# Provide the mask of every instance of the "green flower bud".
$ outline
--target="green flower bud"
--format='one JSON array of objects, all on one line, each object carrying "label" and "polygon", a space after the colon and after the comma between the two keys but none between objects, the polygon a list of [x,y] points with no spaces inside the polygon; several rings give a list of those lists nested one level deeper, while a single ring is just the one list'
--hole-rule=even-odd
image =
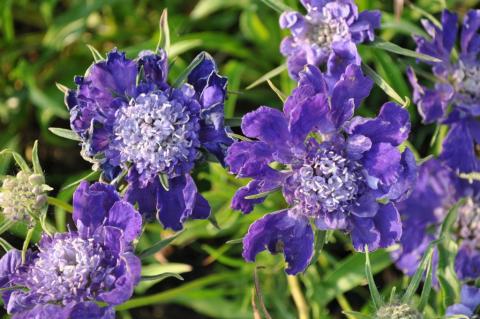
[{"label": "green flower bud", "polygon": [[33,222],[33,217],[37,217],[47,205],[47,190],[50,189],[45,183],[44,175],[28,173],[24,171],[20,171],[14,176],[5,176],[0,187],[0,212],[2,212],[5,218],[14,221]]},{"label": "green flower bud", "polygon": [[423,315],[414,308],[407,304],[392,303],[392,304],[382,306],[377,312],[374,319],[424,319]]}]

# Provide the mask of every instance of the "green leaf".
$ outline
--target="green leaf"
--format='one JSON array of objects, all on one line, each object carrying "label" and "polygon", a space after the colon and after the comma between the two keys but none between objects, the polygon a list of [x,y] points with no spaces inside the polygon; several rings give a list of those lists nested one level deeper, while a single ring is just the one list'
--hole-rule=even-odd
[{"label": "green leaf", "polygon": [[243,242],[243,238],[239,238],[237,239],[228,240],[226,243],[227,244],[241,244]]},{"label": "green leaf", "polygon": [[267,81],[268,80],[273,78],[280,74],[286,70],[287,70],[287,66],[285,63],[268,72],[257,80],[248,86],[247,87],[246,89],[248,90],[253,88]]},{"label": "green leaf", "polygon": [[76,141],[81,141],[81,138],[74,132],[72,130],[61,128],[50,127],[49,130],[52,133],[60,137],[71,140]]},{"label": "green leaf", "polygon": [[[91,45],[87,44],[87,46],[90,51],[95,62],[96,63],[100,62],[101,61],[105,60],[105,59],[99,52],[96,48]],[[58,85],[57,86],[58,88]]]},{"label": "green leaf", "polygon": [[0,155],[9,154],[13,157],[15,161],[22,171],[29,172],[31,171],[30,168],[27,163],[20,154],[10,149],[6,149],[2,151],[1,150]]},{"label": "green leaf", "polygon": [[99,175],[100,177],[100,172],[98,171],[95,171],[91,172],[77,180],[65,186],[61,189],[60,188],[60,192],[62,192],[76,186],[85,180],[93,180],[98,179]]},{"label": "green leaf", "polygon": [[230,119],[225,119],[224,122],[225,126],[234,127],[239,127],[241,126],[242,118],[228,118]]},{"label": "green leaf", "polygon": [[65,96],[68,93],[69,89],[69,88],[61,84],[56,82],[55,84],[59,91],[61,91]]},{"label": "green leaf", "polygon": [[37,139],[34,143],[32,150],[32,161],[34,173],[39,174],[43,174],[42,168],[39,160],[38,153],[38,142]]},{"label": "green leaf", "polygon": [[383,305],[383,301],[381,296],[376,286],[373,276],[372,268],[371,266],[368,248],[368,245],[365,245],[365,270],[366,276],[368,283],[369,288],[372,301],[376,309],[378,309]]},{"label": "green leaf", "polygon": [[168,55],[170,48],[170,31],[168,21],[168,12],[165,8],[162,12],[159,23],[159,38],[157,46],[155,52],[158,52],[162,47]]},{"label": "green leaf", "polygon": [[13,247],[10,243],[1,237],[0,238],[0,245],[4,250],[6,252],[11,251],[9,250],[13,249]]},{"label": "green leaf", "polygon": [[0,235],[2,234],[11,228],[15,223],[15,222],[8,219],[5,219],[0,225]]},{"label": "green leaf", "polygon": [[188,264],[174,263],[167,263],[163,264],[153,263],[151,264],[142,265],[141,274],[142,278],[148,278],[151,280],[141,281],[135,288],[135,292],[138,294],[143,294],[149,289],[153,286],[160,282],[162,278],[158,279],[151,278],[158,274],[171,273],[179,274],[192,271],[192,267]]},{"label": "green leaf", "polygon": [[345,315],[358,319],[372,319],[373,317],[369,315],[364,314],[359,312],[353,311],[342,311]]},{"label": "green leaf", "polygon": [[417,308],[419,312],[421,312],[422,313],[428,303],[429,298],[432,286],[433,268],[433,258],[430,258],[430,260],[428,263],[427,268],[424,285],[423,284],[422,292],[420,296],[420,300]]},{"label": "green leaf", "polygon": [[161,173],[159,175],[159,179],[162,186],[166,191],[169,191],[169,178],[167,174]]},{"label": "green leaf", "polygon": [[234,133],[230,132],[226,134],[231,138],[236,139],[243,141],[251,141],[249,142],[253,141],[253,140],[249,138],[242,135],[241,135]]},{"label": "green leaf", "polygon": [[259,199],[267,196],[272,193],[276,192],[282,188],[280,187],[275,187],[275,188],[268,191],[262,192],[260,193],[247,196],[245,196],[245,199],[249,200],[254,199]]},{"label": "green leaf", "polygon": [[55,206],[62,209],[66,211],[66,212],[73,213],[73,206],[59,199],[52,197],[49,196],[47,199],[48,204]]},{"label": "green leaf", "polygon": [[382,77],[366,64],[362,62],[362,67],[364,71],[382,90],[389,96],[400,104],[400,105],[404,106],[408,105],[409,101],[407,98],[407,100],[403,100],[400,96]]},{"label": "green leaf", "polygon": [[267,80],[267,82],[270,87],[276,94],[282,102],[283,103],[285,103],[287,96],[277,88],[271,80]]},{"label": "green leaf", "polygon": [[402,302],[410,304],[415,293],[419,286],[421,281],[422,281],[423,275],[431,263],[432,258],[433,254],[433,249],[437,242],[435,241],[430,243],[422,258],[420,263],[416,271],[412,277],[410,283],[407,288],[404,295],[402,297]]},{"label": "green leaf", "polygon": [[166,272],[168,273],[163,273],[155,275],[149,276],[143,276],[141,277],[141,281],[161,281],[168,278],[173,277],[178,279],[179,280],[183,281],[184,279],[182,276],[176,273]]},{"label": "green leaf", "polygon": [[264,3],[271,8],[280,13],[282,13],[286,11],[294,11],[294,10],[282,2],[278,0],[260,0]]},{"label": "green leaf", "polygon": [[196,56],[192,61],[188,67],[184,70],[182,72],[179,76],[174,82],[173,87],[179,87],[187,78],[191,71],[197,67],[200,63],[204,61],[207,56],[209,56],[207,52],[202,52]]},{"label": "green leaf", "polygon": [[464,199],[462,199],[453,206],[448,213],[442,224],[440,234],[440,241],[438,245],[438,266],[437,275],[440,286],[440,289],[443,303],[442,308],[443,312],[449,305],[455,304],[459,300],[460,290],[460,282],[457,277],[455,269],[455,260],[458,250],[458,246],[452,238],[450,232],[458,216],[458,210],[464,203]]},{"label": "green leaf", "polygon": [[430,62],[441,62],[441,60],[432,56],[420,53],[410,50],[401,47],[393,43],[386,41],[381,40],[377,40],[368,44],[372,47],[383,50],[400,55],[414,58]]},{"label": "green leaf", "polygon": [[165,239],[159,241],[147,249],[138,254],[138,256],[142,259],[143,259],[152,255],[156,253],[164,248],[174,241],[182,232],[179,232],[174,235]]},{"label": "green leaf", "polygon": [[318,259],[319,256],[323,249],[323,248],[327,241],[327,231],[317,229],[315,232],[315,236],[314,255],[310,263],[311,264],[315,264]]}]

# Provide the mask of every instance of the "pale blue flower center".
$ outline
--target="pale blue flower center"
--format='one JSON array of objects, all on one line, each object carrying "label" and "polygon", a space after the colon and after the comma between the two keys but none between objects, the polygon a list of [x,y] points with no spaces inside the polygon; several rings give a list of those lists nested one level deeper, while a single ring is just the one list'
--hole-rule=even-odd
[{"label": "pale blue flower center", "polygon": [[308,38],[309,42],[317,45],[321,48],[327,51],[330,51],[332,42],[339,41],[348,41],[350,38],[350,34],[349,27],[345,19],[332,17],[330,11],[325,8],[322,12],[314,15],[307,15],[306,19],[309,26]]},{"label": "pale blue flower center", "polygon": [[118,143],[117,148],[120,152],[121,163],[132,163],[140,174],[146,170],[153,174],[162,173],[167,173],[173,169],[178,162],[188,161],[192,153],[192,149],[198,145],[198,126],[197,119],[193,119],[185,106],[175,99],[170,99],[164,94],[160,92],[153,92],[148,94],[141,94],[127,106],[118,110],[114,131]]},{"label": "pale blue flower center", "polygon": [[480,99],[480,66],[467,67],[460,61],[458,67],[453,76],[453,82],[458,92],[466,95],[470,98],[475,99]]},{"label": "pale blue flower center", "polygon": [[314,215],[320,211],[330,213],[336,211],[344,212],[356,197],[359,191],[359,184],[363,179],[359,165],[351,162],[347,159],[331,150],[326,150],[319,153],[316,157],[313,163],[305,163],[295,174],[298,181],[299,185],[295,191],[295,196],[297,200],[303,207],[307,215]]},{"label": "pale blue flower center", "polygon": [[98,290],[102,290],[111,285],[114,277],[110,273],[113,269],[107,269],[103,266],[106,256],[102,247],[92,239],[84,240],[86,239],[68,237],[64,239],[54,239],[54,242],[46,249],[41,248],[39,253],[28,273],[27,286],[40,296],[42,301],[51,302],[57,301],[66,303],[72,300],[81,300],[92,298]]},{"label": "pale blue flower center", "polygon": [[463,240],[467,240],[474,244],[478,248],[480,248],[480,206],[475,201],[470,198],[468,198],[465,205],[459,209],[458,223],[458,234]]}]

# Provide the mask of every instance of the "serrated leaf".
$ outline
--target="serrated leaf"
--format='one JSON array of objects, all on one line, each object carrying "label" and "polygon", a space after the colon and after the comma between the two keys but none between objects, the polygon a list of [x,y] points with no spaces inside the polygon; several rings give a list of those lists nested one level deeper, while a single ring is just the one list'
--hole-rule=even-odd
[{"label": "serrated leaf", "polygon": [[97,63],[101,61],[105,60],[105,59],[99,52],[96,48],[91,45],[87,44],[87,46],[90,51],[95,62]]},{"label": "serrated leaf", "polygon": [[281,1],[277,0],[260,0],[264,3],[271,8],[280,13],[282,13],[286,11],[295,11]]},{"label": "serrated leaf", "polygon": [[262,83],[266,82],[266,81],[275,77],[280,74],[286,70],[287,70],[287,66],[285,63],[268,72],[248,86],[247,85],[246,90],[252,89]]},{"label": "serrated leaf", "polygon": [[38,142],[37,139],[34,143],[32,150],[32,161],[34,173],[39,174],[43,174],[42,168],[39,160],[38,153]]},{"label": "serrated leaf", "polygon": [[369,66],[367,64],[363,63],[362,62],[362,67],[365,73],[381,88],[384,92],[398,103],[403,106],[405,106],[409,104],[409,100],[405,100],[401,98],[399,94],[377,73]]},{"label": "serrated leaf", "polygon": [[49,130],[52,133],[60,137],[71,140],[76,141],[81,141],[81,138],[74,132],[72,130],[61,128],[50,127]]},{"label": "serrated leaf", "polygon": [[164,49],[167,54],[169,54],[170,46],[170,31],[168,21],[168,12],[165,8],[162,12],[159,22],[159,38],[158,43],[156,48],[156,52],[157,52],[162,48]]},{"label": "serrated leaf", "polygon": [[400,55],[414,58],[430,62],[437,62],[435,63],[441,62],[441,60],[432,56],[420,53],[407,49],[401,47],[393,43],[386,41],[381,40],[377,40],[368,44],[368,45],[374,48],[383,50]]},{"label": "serrated leaf", "polygon": [[178,87],[186,80],[188,76],[191,72],[194,69],[204,60],[208,54],[206,52],[202,52],[196,56],[185,70],[182,71],[182,72],[177,79],[173,82],[173,87]]},{"label": "serrated leaf", "polygon": [[179,280],[183,281],[184,279],[182,276],[176,273],[172,273],[166,272],[168,273],[164,273],[150,276],[143,276],[141,277],[141,281],[152,281],[154,280],[159,281],[163,280],[167,278],[173,277],[178,279]]},{"label": "serrated leaf", "polygon": [[170,244],[177,238],[178,238],[181,233],[183,232],[179,232],[174,235],[165,239],[159,241],[139,254],[137,255],[142,259],[143,259],[152,255],[156,253],[164,248]]},{"label": "serrated leaf", "polygon": [[376,309],[378,309],[383,305],[383,301],[381,296],[378,290],[373,277],[372,267],[371,266],[368,248],[368,245],[365,245],[365,271],[368,284],[373,303]]}]

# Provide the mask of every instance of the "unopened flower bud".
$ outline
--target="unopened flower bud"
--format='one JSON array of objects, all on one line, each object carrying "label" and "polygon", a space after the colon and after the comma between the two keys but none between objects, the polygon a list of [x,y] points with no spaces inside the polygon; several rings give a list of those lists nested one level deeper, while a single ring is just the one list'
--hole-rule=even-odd
[{"label": "unopened flower bud", "polygon": [[385,305],[380,308],[375,315],[375,319],[422,319],[424,318],[422,314],[414,308],[407,304],[392,303],[394,304]]}]

